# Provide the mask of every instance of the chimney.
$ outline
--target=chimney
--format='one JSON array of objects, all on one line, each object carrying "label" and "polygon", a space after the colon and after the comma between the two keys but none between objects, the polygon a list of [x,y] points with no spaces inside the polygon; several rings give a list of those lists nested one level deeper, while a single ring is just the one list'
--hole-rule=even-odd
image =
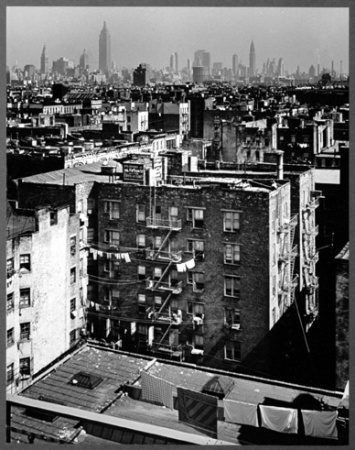
[{"label": "chimney", "polygon": [[277,179],[279,180],[283,180],[283,151],[278,151],[277,154]]}]

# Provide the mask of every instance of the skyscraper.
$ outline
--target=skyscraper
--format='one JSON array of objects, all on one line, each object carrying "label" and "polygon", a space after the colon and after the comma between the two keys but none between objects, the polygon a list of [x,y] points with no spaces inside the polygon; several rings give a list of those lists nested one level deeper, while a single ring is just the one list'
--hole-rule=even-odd
[{"label": "skyscraper", "polygon": [[252,41],[250,49],[249,60],[249,76],[255,76],[256,72],[256,61],[255,50],[253,41]]},{"label": "skyscraper", "polygon": [[232,58],[232,66],[233,74],[234,76],[238,76],[239,63],[238,59],[238,55],[236,54],[234,54]]},{"label": "skyscraper", "polygon": [[49,70],[49,62],[48,57],[46,54],[46,47],[44,44],[43,50],[41,55],[40,66],[40,72],[43,74],[47,74]]},{"label": "skyscraper", "polygon": [[81,69],[86,69],[88,65],[88,56],[85,50],[85,48],[81,56],[80,57],[79,65]]},{"label": "skyscraper", "polygon": [[99,39],[99,69],[103,72],[107,72],[109,68],[110,70],[111,64],[111,41],[110,34],[108,30],[106,25],[106,21],[105,20]]}]

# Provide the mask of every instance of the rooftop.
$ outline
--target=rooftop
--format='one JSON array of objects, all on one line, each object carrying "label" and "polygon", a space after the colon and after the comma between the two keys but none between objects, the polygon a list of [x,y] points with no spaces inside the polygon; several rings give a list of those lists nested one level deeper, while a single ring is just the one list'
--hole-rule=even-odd
[{"label": "rooftop", "polygon": [[[264,380],[254,377],[209,369],[198,368],[194,365],[169,362],[94,346],[89,344],[81,348],[42,376],[29,387],[22,392],[21,396],[106,415],[131,421],[140,430],[145,424],[165,428],[179,432],[189,433],[195,436],[203,436],[204,432],[179,421],[179,411],[141,401],[140,394],[132,395],[133,390],[140,392],[140,374],[144,370],[155,376],[174,384],[173,397],[177,396],[177,386],[200,393],[208,381],[217,375],[222,379],[224,385],[233,386],[227,398],[255,404],[263,403],[269,399],[280,402],[290,403],[301,394],[311,394],[318,399],[322,399],[328,406],[337,407],[343,393],[326,391],[274,381]],[[11,424],[23,433],[12,432],[12,440],[23,440],[24,433],[41,433],[49,438],[63,439],[70,443],[73,439],[84,440],[83,436],[78,437],[81,429],[79,421],[62,417],[48,417],[35,416],[23,407],[13,406]],[[242,426],[226,422],[218,419],[218,439],[235,444],[243,444]],[[84,372],[85,383],[81,386],[77,383],[70,383],[80,372]],[[85,385],[88,377],[94,382],[92,386]],[[127,396],[127,385],[131,386],[131,393]],[[218,400],[219,408],[223,408],[223,402]],[[103,380],[97,384],[98,379]]]}]

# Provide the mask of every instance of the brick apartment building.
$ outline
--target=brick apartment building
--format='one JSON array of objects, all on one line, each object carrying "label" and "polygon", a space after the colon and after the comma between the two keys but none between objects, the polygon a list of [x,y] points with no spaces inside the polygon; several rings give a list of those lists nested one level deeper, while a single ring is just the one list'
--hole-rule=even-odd
[{"label": "brick apartment building", "polygon": [[79,216],[70,214],[67,207],[55,209],[41,208],[34,211],[13,209],[9,204],[6,247],[7,257],[7,280],[6,284],[7,302],[6,314],[7,340],[6,356],[7,360],[7,391],[12,393],[20,391],[31,381],[31,377],[78,343],[82,330],[86,328],[85,310],[83,304],[86,293],[87,278],[86,273],[86,260],[81,242],[82,234]]},{"label": "brick apartment building", "polygon": [[[235,371],[263,339],[296,299],[299,311],[308,329],[318,314],[315,237],[318,231],[313,219],[319,193],[315,192],[313,169],[282,175],[237,175],[230,172],[227,177],[216,170],[214,174],[198,173],[172,177],[170,183],[155,187],[122,180],[122,175],[113,177],[72,169],[57,172],[57,176],[46,174],[26,179],[19,185],[20,202],[29,207],[36,207],[36,200],[29,201],[41,192],[47,204],[69,204],[72,211],[87,215],[88,221],[83,222],[89,280],[87,296],[88,330],[93,337],[115,343],[124,350],[146,353]],[[66,186],[61,186],[64,173]],[[90,166],[85,166],[85,171],[90,171]]]}]

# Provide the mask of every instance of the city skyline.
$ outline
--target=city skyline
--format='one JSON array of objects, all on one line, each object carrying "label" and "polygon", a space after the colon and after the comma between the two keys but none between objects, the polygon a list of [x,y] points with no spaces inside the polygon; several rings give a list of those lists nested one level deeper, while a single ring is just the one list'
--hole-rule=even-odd
[{"label": "city skyline", "polygon": [[[231,68],[233,55],[237,54],[240,63],[248,67],[250,46],[253,40],[256,53],[256,68],[259,74],[266,59],[283,59],[287,71],[294,73],[299,65],[301,71],[308,72],[310,65],[330,68],[333,60],[335,70],[339,73],[341,61],[343,74],[349,72],[349,12],[347,8],[305,8],[289,8],[274,7],[254,8],[228,7],[219,9],[208,7],[189,8],[181,7],[85,7],[7,7],[7,64],[11,67],[16,64],[22,67],[27,64],[32,64],[39,68],[42,49],[45,44],[50,68],[54,60],[63,57],[73,60],[77,66],[84,48],[88,54],[90,70],[96,70],[99,65],[99,52],[98,37],[105,21],[110,32],[112,60],[120,69],[124,67],[135,68],[140,63],[145,62],[158,69],[169,66],[170,54],[177,52],[179,59],[179,69],[187,66],[187,59],[193,60],[193,53],[201,47],[211,54],[211,62],[220,61],[226,67]],[[21,25],[30,21],[33,25],[24,38]],[[63,24],[66,24],[67,39],[63,39]],[[213,33],[205,32],[212,29]]]}]

